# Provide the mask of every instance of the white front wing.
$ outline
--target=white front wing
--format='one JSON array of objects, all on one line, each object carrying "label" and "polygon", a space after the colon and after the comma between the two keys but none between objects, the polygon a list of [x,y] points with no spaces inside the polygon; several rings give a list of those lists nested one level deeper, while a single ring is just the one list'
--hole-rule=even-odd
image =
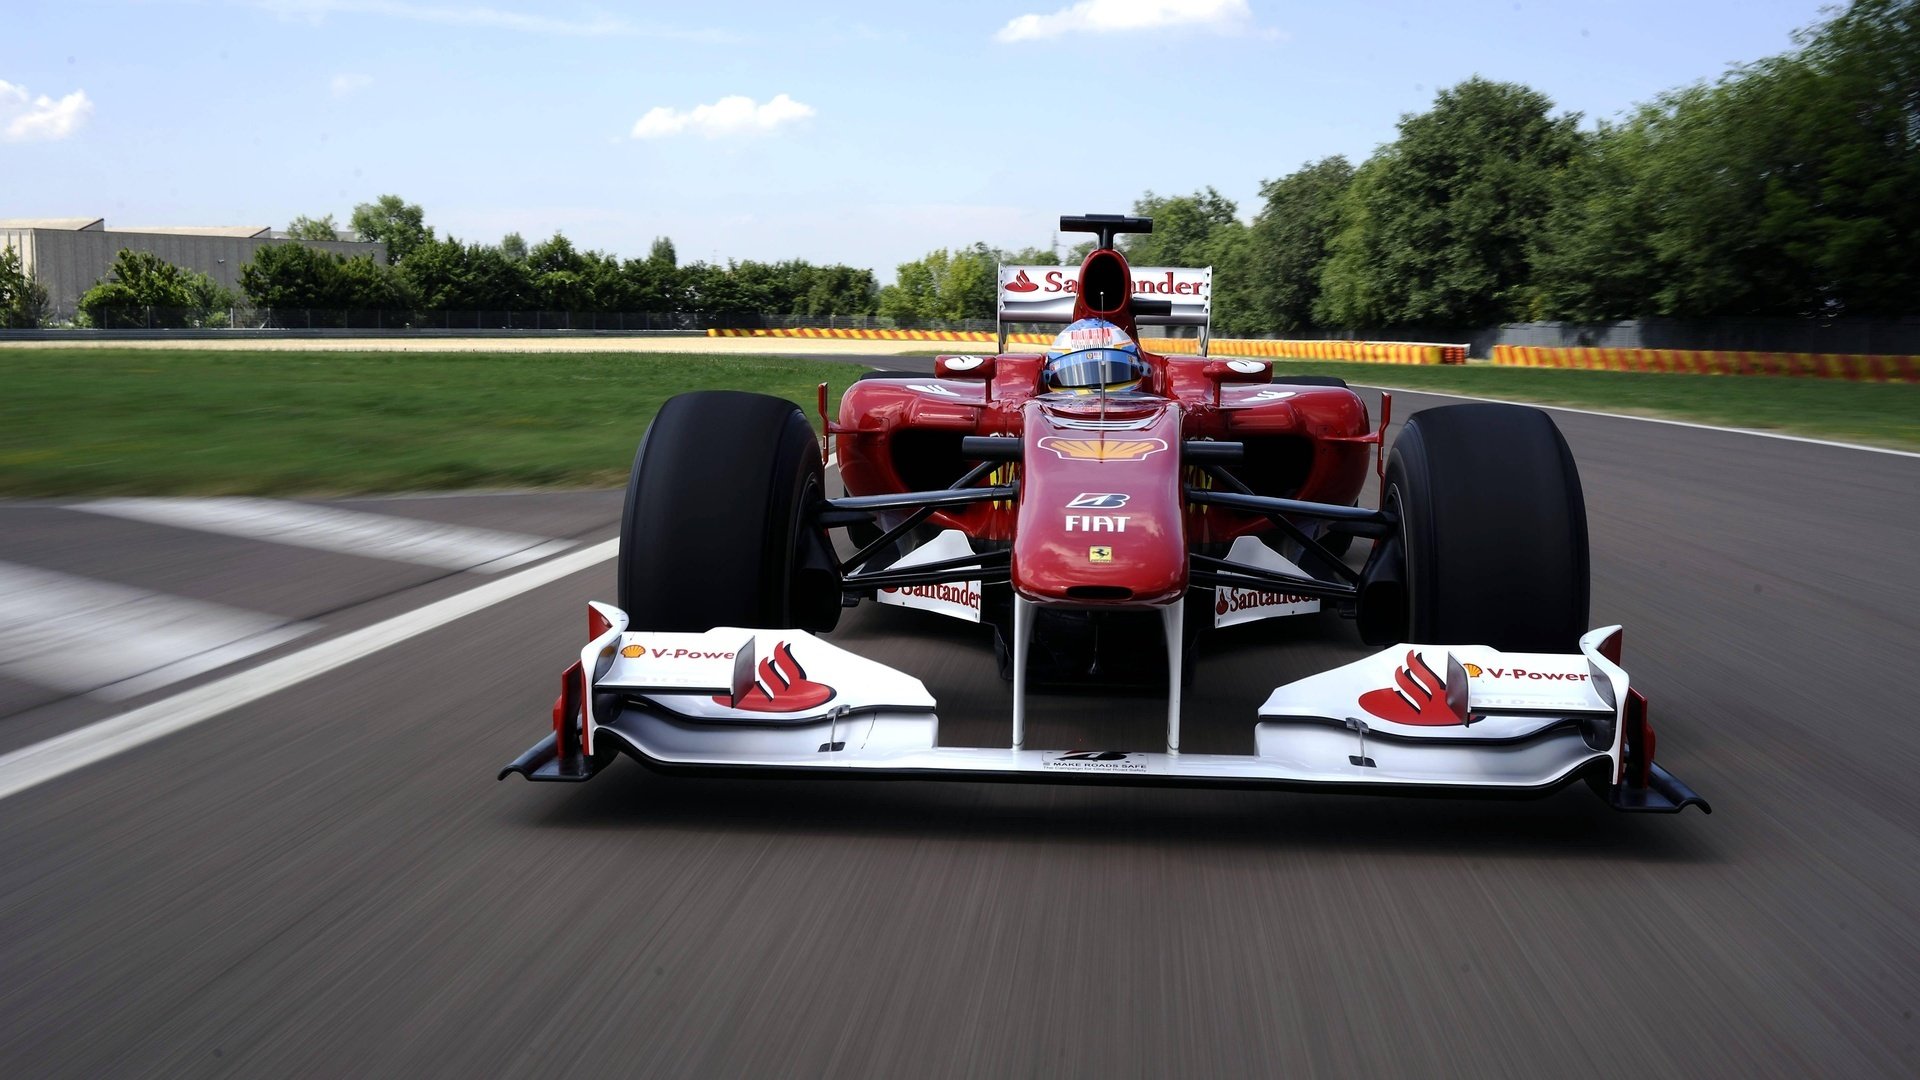
[{"label": "white front wing", "polygon": [[[650,693],[633,687],[634,679],[596,679],[596,690],[619,693],[626,705],[595,720],[595,741],[609,740],[653,765],[1042,778],[1522,791],[1550,789],[1597,762],[1618,777],[1620,712],[1627,676],[1597,651],[1613,627],[1586,635],[1580,655],[1504,654],[1481,647],[1396,646],[1361,661],[1278,688],[1260,710],[1252,755],[940,747],[936,703],[918,680],[801,632],[719,628],[706,634],[629,634],[623,618],[589,650],[589,656],[643,638],[656,661],[648,677],[679,689],[701,686],[700,693]],[[755,686],[741,694],[728,687],[718,654],[739,648],[745,638],[757,652]],[[705,660],[707,673],[672,669],[674,651]],[[1170,743],[1177,743],[1177,715],[1170,724]],[[597,675],[615,675],[609,663]]]}]

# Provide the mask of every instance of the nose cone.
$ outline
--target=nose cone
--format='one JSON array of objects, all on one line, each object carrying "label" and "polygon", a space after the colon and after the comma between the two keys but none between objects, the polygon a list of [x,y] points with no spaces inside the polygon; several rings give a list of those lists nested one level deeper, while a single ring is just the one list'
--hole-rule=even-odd
[{"label": "nose cone", "polygon": [[1188,574],[1179,450],[1180,417],[1173,403],[1157,401],[1102,412],[1095,397],[1067,403],[1033,400],[1024,406],[1025,453],[1011,571],[1013,588],[1023,597],[1037,603],[1076,607],[1141,606],[1171,603],[1184,595]]}]

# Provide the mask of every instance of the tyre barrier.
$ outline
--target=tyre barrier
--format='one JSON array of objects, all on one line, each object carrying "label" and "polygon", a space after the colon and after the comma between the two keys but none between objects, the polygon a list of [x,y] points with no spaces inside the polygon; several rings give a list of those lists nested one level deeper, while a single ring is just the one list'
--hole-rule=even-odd
[{"label": "tyre barrier", "polygon": [[1789,353],[1732,351],[1709,351],[1599,347],[1551,347],[1498,345],[1493,348],[1492,363],[1499,366],[1627,372],[1720,375],[1757,375],[1887,382],[1920,382],[1920,356]]}]

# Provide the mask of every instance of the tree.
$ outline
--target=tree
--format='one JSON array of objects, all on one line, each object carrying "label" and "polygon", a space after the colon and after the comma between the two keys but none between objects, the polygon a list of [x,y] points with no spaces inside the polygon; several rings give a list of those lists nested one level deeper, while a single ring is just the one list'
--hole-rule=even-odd
[{"label": "tree", "polygon": [[520,233],[515,231],[507,233],[499,245],[501,250],[508,258],[524,262],[528,257],[528,245]]},{"label": "tree", "polygon": [[424,224],[424,212],[418,204],[409,204],[396,194],[380,195],[375,202],[356,205],[350,219],[351,228],[364,240],[386,243],[389,262],[397,264],[402,262],[419,247],[433,239],[433,230]]},{"label": "tree", "polygon": [[813,268],[810,282],[793,314],[815,317],[866,315],[873,313],[878,289],[872,271],[836,264],[829,266]]},{"label": "tree", "polygon": [[689,307],[680,270],[672,265],[665,265],[651,258],[644,259],[628,259],[620,267],[621,290],[624,298],[623,309],[632,311],[665,313],[685,310]]},{"label": "tree", "polygon": [[301,240],[320,241],[335,241],[339,240],[335,219],[331,213],[317,219],[303,215],[295,217],[286,229],[288,237]]},{"label": "tree", "polygon": [[85,292],[78,301],[79,309],[93,327],[107,327],[136,319],[143,325],[177,328],[204,325],[212,314],[231,306],[234,299],[231,293],[207,276],[167,262],[150,252],[120,249],[106,277]]},{"label": "tree", "polygon": [[1265,271],[1258,264],[1249,227],[1236,220],[1213,230],[1206,243],[1192,255],[1199,257],[1191,265],[1212,266],[1211,322],[1214,332],[1249,335],[1271,331],[1272,325],[1258,310],[1257,291]]},{"label": "tree", "polygon": [[937,318],[939,278],[944,276],[949,260],[947,249],[939,249],[919,259],[896,266],[896,282],[881,289],[877,301],[877,314],[902,322],[915,322]]},{"label": "tree", "polygon": [[1719,81],[1668,92],[1617,127],[1603,128],[1586,159],[1572,174],[1538,241],[1539,307],[1549,316],[1591,320],[1647,315],[1831,317],[1844,314],[1912,314],[1920,289],[1920,264],[1907,255],[1920,247],[1920,136],[1920,6],[1913,0],[1858,0],[1832,19],[1798,35],[1799,50],[1732,70]]},{"label": "tree", "polygon": [[1556,175],[1575,155],[1580,142],[1575,115],[1550,116],[1552,101],[1527,87],[1474,78],[1440,92],[1431,111],[1401,118],[1398,138],[1371,158],[1347,190],[1341,206],[1341,221],[1323,277],[1319,308],[1324,319],[1346,326],[1426,324],[1476,327],[1504,321],[1526,310],[1530,296],[1532,238],[1550,210]]},{"label": "tree", "polygon": [[345,259],[337,255],[328,255],[335,263],[332,294],[335,304],[329,305],[352,311],[406,312],[412,308],[412,299],[402,278],[390,267],[365,254]]},{"label": "tree", "polygon": [[588,273],[589,260],[576,251],[564,234],[557,232],[552,237],[534,246],[528,253],[526,264],[535,301],[542,311],[587,311],[596,309]]},{"label": "tree", "polygon": [[1245,329],[1254,332],[1289,332],[1314,324],[1313,308],[1321,293],[1321,274],[1340,221],[1340,204],[1356,172],[1344,157],[1336,155],[1307,165],[1279,179],[1266,182],[1261,187],[1262,206],[1248,233],[1244,274],[1232,275],[1245,281]]},{"label": "tree", "polygon": [[1148,190],[1133,206],[1134,215],[1153,219],[1153,233],[1125,234],[1118,241],[1129,262],[1140,266],[1207,266],[1215,231],[1237,225],[1237,206],[1210,186],[1189,196],[1158,196]]},{"label": "tree", "polygon": [[1006,260],[1003,253],[978,242],[958,250],[939,249],[918,260],[898,265],[895,284],[879,290],[876,305],[879,314],[902,321],[952,322],[967,319],[992,319],[995,315],[998,285],[997,266]]},{"label": "tree", "polygon": [[264,246],[256,252],[252,260],[241,268],[240,287],[254,305],[265,308],[334,308],[337,300],[337,259],[329,253],[300,243],[284,243]]},{"label": "tree", "polygon": [[669,269],[678,268],[676,248],[669,237],[656,237],[652,242],[647,260],[657,266]]},{"label": "tree", "polygon": [[406,284],[394,270],[366,255],[349,258],[300,243],[283,243],[263,246],[240,272],[241,287],[255,306],[273,309],[317,309],[329,311],[406,311],[412,304]]},{"label": "tree", "polygon": [[525,311],[534,308],[532,276],[527,263],[509,257],[498,247],[461,243],[451,236],[443,240],[427,239],[398,268],[399,276],[422,310],[487,311]]},{"label": "tree", "polygon": [[1053,246],[1046,247],[1029,247],[1016,250],[1002,250],[997,253],[1000,263],[1007,265],[1060,265],[1059,255]]},{"label": "tree", "polygon": [[8,243],[4,248],[0,248],[0,329],[35,329],[49,314],[48,292],[25,269],[20,254]]}]

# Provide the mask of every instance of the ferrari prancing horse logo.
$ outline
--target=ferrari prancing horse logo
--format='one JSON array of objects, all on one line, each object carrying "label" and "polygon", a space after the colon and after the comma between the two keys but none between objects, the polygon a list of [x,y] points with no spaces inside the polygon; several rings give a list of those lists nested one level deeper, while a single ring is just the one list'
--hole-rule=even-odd
[{"label": "ferrari prancing horse logo", "polygon": [[1092,563],[1110,563],[1113,559],[1113,549],[1109,546],[1095,546],[1088,549],[1088,560]]},{"label": "ferrari prancing horse logo", "polygon": [[1105,461],[1140,461],[1153,454],[1167,449],[1167,442],[1159,438],[1139,439],[1067,438],[1048,436],[1038,440],[1038,446],[1053,452],[1062,459]]}]

